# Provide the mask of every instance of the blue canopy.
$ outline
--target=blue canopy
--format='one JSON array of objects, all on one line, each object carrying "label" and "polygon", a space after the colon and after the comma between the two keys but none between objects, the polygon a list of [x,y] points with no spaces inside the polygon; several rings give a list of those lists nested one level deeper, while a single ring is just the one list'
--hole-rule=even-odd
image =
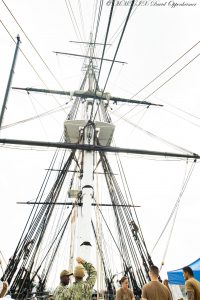
[{"label": "blue canopy", "polygon": [[[180,269],[176,270],[167,272],[168,276],[169,284],[184,285],[185,281],[183,277],[183,273],[182,269]],[[200,280],[200,258],[194,262],[187,266],[189,266],[193,270],[194,276],[199,282]]]}]

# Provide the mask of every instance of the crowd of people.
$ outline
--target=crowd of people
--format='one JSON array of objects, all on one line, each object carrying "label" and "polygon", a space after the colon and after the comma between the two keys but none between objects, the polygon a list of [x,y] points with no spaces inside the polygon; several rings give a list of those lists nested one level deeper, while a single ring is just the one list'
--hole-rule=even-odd
[{"label": "crowd of people", "polygon": [[[77,262],[80,264],[74,270],[73,274],[67,271],[62,271],[60,275],[60,285],[56,289],[53,294],[53,300],[87,300],[91,299],[92,295],[93,288],[96,280],[96,272],[94,267],[89,263],[80,258],[77,258]],[[159,269],[155,266],[151,266],[149,272],[150,282],[143,286],[142,291],[141,300],[173,300],[172,294],[167,280],[164,280],[162,284],[159,279]],[[200,283],[194,278],[192,269],[189,267],[183,267],[183,275],[185,279],[185,289],[188,300],[200,300]],[[129,288],[129,284],[127,276],[123,276],[119,282],[121,287],[117,290],[115,300],[135,300],[134,292]],[[68,287],[70,281],[69,279],[72,274],[75,278],[75,282],[72,286]],[[85,275],[85,270],[87,271],[88,275],[87,279],[83,282],[83,278]],[[182,298],[174,300],[184,300]]]},{"label": "crowd of people", "polygon": [[[74,269],[73,273],[66,270],[63,270],[60,274],[60,283],[53,293],[51,300],[88,300],[92,299],[92,295],[94,286],[96,281],[97,273],[94,267],[91,263],[87,262],[79,256],[76,260],[78,264]],[[146,284],[142,287],[142,291],[141,300],[183,300],[183,298],[173,299],[168,282],[168,280],[164,280],[162,284],[159,278],[159,269],[155,266],[151,266],[149,272],[150,282]],[[187,297],[187,300],[200,300],[200,282],[195,279],[193,272],[191,268],[187,266],[183,268],[183,276],[185,280],[185,289]],[[123,276],[119,282],[121,287],[117,290],[115,300],[135,300],[135,296],[133,292],[129,287],[128,277]],[[7,282],[0,281],[0,298],[2,298],[6,295],[8,288]],[[75,280],[73,284],[70,285],[70,276],[73,276]],[[88,276],[85,281],[84,279],[86,271]]]}]

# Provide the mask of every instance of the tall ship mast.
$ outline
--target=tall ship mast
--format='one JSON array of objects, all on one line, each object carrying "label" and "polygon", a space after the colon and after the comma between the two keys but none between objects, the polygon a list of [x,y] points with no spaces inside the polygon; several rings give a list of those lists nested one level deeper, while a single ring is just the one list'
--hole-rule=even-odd
[{"label": "tall ship mast", "polygon": [[[33,92],[52,93],[70,95],[73,102],[72,107],[64,123],[64,135],[61,140],[62,145],[77,145],[67,156],[66,150],[61,156],[61,163],[58,170],[54,169],[55,159],[54,157],[36,201],[32,203],[33,207],[30,216],[14,254],[4,274],[3,279],[9,281],[11,293],[17,298],[30,297],[34,280],[39,277],[38,292],[46,290],[46,283],[53,267],[53,262],[65,236],[65,231],[70,227],[69,259],[69,269],[73,269],[76,256],[81,256],[87,261],[94,261],[98,269],[98,286],[104,291],[108,298],[114,297],[115,289],[113,281],[114,275],[109,266],[107,253],[103,242],[105,238],[103,232],[106,228],[108,234],[115,244],[120,258],[121,274],[127,274],[136,295],[140,296],[141,286],[147,281],[149,266],[153,264],[149,254],[140,228],[136,218],[133,214],[132,209],[136,210],[135,205],[131,204],[123,193],[109,162],[105,150],[111,146],[115,129],[107,109],[109,101],[120,102],[138,103],[142,105],[157,105],[147,102],[113,97],[108,93],[100,90],[98,84],[98,68],[95,64],[96,59],[94,53],[95,43],[91,41],[88,45],[90,56],[86,57],[87,61],[85,74],[79,90],[73,92],[64,91],[41,90],[33,88],[13,88]],[[55,209],[57,205],[70,206],[69,212],[65,213],[65,220],[62,224],[59,218],[54,225],[54,229],[51,233],[50,243],[42,260],[39,258],[42,251],[44,239],[55,221]],[[44,197],[46,184],[49,176],[54,170],[58,173],[56,179],[48,193],[47,197]],[[103,212],[103,206],[110,207],[113,217],[112,228],[105,218]],[[100,198],[97,190],[104,180],[107,187],[105,194]],[[59,201],[61,193],[65,193],[64,202]],[[89,147],[99,147],[98,153]],[[101,174],[101,178],[97,180],[97,174]],[[117,234],[117,239],[113,234],[113,229]]]},{"label": "tall ship mast", "polygon": [[[115,126],[110,115],[109,110],[111,104],[136,105],[144,107],[162,107],[163,105],[151,101],[119,97],[106,90],[106,85],[101,89],[99,81],[101,74],[102,63],[111,64],[110,72],[114,64],[122,64],[126,62],[117,60],[115,55],[113,60],[104,57],[106,43],[97,43],[94,35],[90,32],[90,40],[86,42],[81,42],[86,48],[85,54],[78,54],[62,52],[55,52],[59,54],[84,58],[84,69],[82,82],[77,90],[61,90],[27,87],[13,87],[13,90],[41,94],[62,95],[70,98],[71,108],[63,124],[63,131],[59,142],[51,142],[1,138],[0,143],[4,144],[38,146],[56,149],[36,198],[31,201],[18,203],[31,207],[30,213],[17,245],[12,256],[9,261],[1,279],[9,282],[10,294],[14,299],[31,299],[35,296],[39,299],[48,298],[52,291],[48,283],[52,278],[53,274],[58,274],[58,267],[60,260],[64,258],[66,268],[73,270],[77,255],[87,261],[92,262],[97,270],[97,280],[94,292],[96,299],[114,299],[117,287],[118,279],[123,275],[128,277],[131,289],[133,290],[137,300],[140,299],[142,286],[150,280],[148,272],[150,267],[153,263],[137,213],[140,206],[133,200],[119,153],[132,154],[172,158],[179,158],[195,162],[200,159],[198,154],[192,152],[182,153],[141,149],[123,148],[115,145]],[[102,56],[96,56],[96,47],[103,47]]]}]

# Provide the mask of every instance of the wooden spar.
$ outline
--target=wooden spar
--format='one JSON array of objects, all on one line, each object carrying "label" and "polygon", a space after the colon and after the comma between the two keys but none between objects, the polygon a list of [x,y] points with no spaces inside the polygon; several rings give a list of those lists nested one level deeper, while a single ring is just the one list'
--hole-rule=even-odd
[{"label": "wooden spar", "polygon": [[104,93],[98,92],[94,93],[93,91],[85,91],[81,90],[73,91],[68,91],[50,90],[46,89],[28,88],[24,88],[14,87],[11,89],[19,90],[23,90],[28,92],[35,92],[51,94],[65,95],[69,96],[73,96],[77,97],[104,100],[108,101],[108,98],[111,102],[112,101],[115,103],[120,102],[138,104],[150,106],[162,106],[164,105],[158,104],[157,104],[145,101],[135,100],[117,97],[114,97],[108,94],[109,93]]},{"label": "wooden spar", "polygon": [[120,153],[132,154],[143,155],[158,156],[167,157],[182,158],[189,159],[193,159],[195,160],[200,159],[199,155],[195,153],[191,154],[183,154],[168,152],[155,151],[149,150],[137,149],[123,148],[117,147],[105,146],[86,144],[81,144],[54,142],[33,141],[27,140],[5,139],[0,139],[0,144],[8,144],[23,145],[34,146],[49,147],[65,149],[71,149],[84,150],[101,152]]},{"label": "wooden spar", "polygon": [[[93,59],[96,60],[100,60],[112,62],[112,60],[110,59],[102,58],[104,59],[97,57],[89,56],[77,54],[67,53],[63,52],[59,52],[53,51],[53,53],[64,55],[75,56],[75,57],[88,58],[91,60]],[[127,64],[127,62],[120,61],[116,61],[115,59],[115,63]]]},{"label": "wooden spar", "polygon": [[70,41],[68,42],[75,43],[83,44],[95,46],[98,45],[105,46],[103,45],[110,46],[113,44],[109,44],[107,43],[108,44],[100,43],[92,42],[88,42],[74,41]]},{"label": "wooden spar", "polygon": [[[32,205],[30,204],[43,205],[41,204],[50,205],[69,205],[82,206],[82,203],[80,202],[64,202],[66,203],[60,202],[53,203],[49,202],[33,202],[27,201],[29,202],[17,202],[17,204],[25,204]],[[127,204],[106,204],[108,203],[104,204],[100,203],[100,204],[93,203],[90,205],[95,206],[112,207],[140,207],[142,206]]]}]

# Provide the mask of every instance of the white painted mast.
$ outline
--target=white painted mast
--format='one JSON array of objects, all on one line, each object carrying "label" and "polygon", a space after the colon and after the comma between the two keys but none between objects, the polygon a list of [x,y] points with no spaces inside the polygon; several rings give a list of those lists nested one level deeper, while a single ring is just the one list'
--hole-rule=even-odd
[{"label": "white painted mast", "polygon": [[[87,261],[91,260],[92,237],[92,225],[91,227],[92,212],[93,192],[93,152],[84,150],[84,154],[83,161],[83,177],[81,181],[82,195],[82,206],[78,206],[78,221],[77,240],[78,244],[77,255],[83,257]],[[90,137],[92,133],[92,139],[94,135],[93,132],[94,128],[90,125],[85,128],[84,138],[85,136],[85,143],[88,144],[90,143]]]},{"label": "white painted mast", "polygon": [[[94,112],[97,107],[94,99],[89,95],[101,93],[97,89],[93,61],[95,44],[92,41],[92,35],[90,35],[90,45],[89,43],[90,57],[86,73],[88,85],[87,90],[81,91],[88,93],[88,97],[84,100],[84,119],[78,120],[65,120],[65,138],[67,142],[77,143],[82,135],[81,143],[94,145],[95,134],[98,133],[98,136],[100,144],[105,146],[110,144],[114,130],[114,125],[109,123],[103,122],[96,120],[91,120],[92,116],[92,109]],[[94,167],[94,151],[83,150],[82,169],[83,175],[80,179],[80,184],[81,190],[77,190],[72,197],[79,199],[82,204],[77,206],[76,231],[76,238],[75,238],[77,250],[76,252],[77,256],[83,257],[87,261],[93,261],[94,257],[91,257],[91,252],[95,253],[94,249],[97,245],[93,245],[94,239],[91,222],[92,220],[92,204],[94,201],[94,173],[93,175]],[[82,197],[77,196],[80,191]]]},{"label": "white painted mast", "polygon": [[[77,217],[76,220],[77,225],[76,228],[76,239],[70,242],[76,241],[77,245],[77,255],[83,258],[87,261],[91,261],[92,241],[92,227],[91,225],[92,213],[93,191],[93,183],[94,155],[93,151],[83,150],[83,175],[81,179],[81,198],[81,205],[76,208]],[[85,144],[94,144],[94,127],[90,122],[91,114],[92,104],[91,100],[86,100],[84,106],[84,120],[65,121],[65,130],[70,138],[71,139],[76,139],[82,135],[83,137],[82,142]],[[92,91],[95,90],[95,80],[93,74],[93,68],[92,59],[89,59],[89,64],[87,70],[88,91]],[[89,44],[90,56],[92,58],[94,50],[94,45],[92,42],[92,35],[91,33],[90,38],[91,43]]]},{"label": "white painted mast", "polygon": [[[93,176],[94,164],[94,155],[93,151],[87,151],[86,149],[83,153],[83,176],[81,181],[82,195],[82,206],[78,206],[78,222],[77,241],[78,243],[77,248],[77,252],[78,256],[83,257],[87,261],[91,261],[91,257],[92,243],[92,228],[91,224],[92,214],[92,205],[94,192],[93,189],[94,174]],[[87,123],[83,130],[84,142],[85,144],[89,144],[94,143],[94,127],[91,123]],[[95,90],[95,82],[93,74],[93,70],[92,59],[89,59],[88,74],[88,90],[90,91]],[[91,115],[92,104],[89,99],[85,104],[86,108],[85,115],[86,122],[90,121]],[[92,57],[94,52],[94,45],[92,42],[92,32],[90,35],[90,43],[89,47],[90,53],[90,57]]]}]

